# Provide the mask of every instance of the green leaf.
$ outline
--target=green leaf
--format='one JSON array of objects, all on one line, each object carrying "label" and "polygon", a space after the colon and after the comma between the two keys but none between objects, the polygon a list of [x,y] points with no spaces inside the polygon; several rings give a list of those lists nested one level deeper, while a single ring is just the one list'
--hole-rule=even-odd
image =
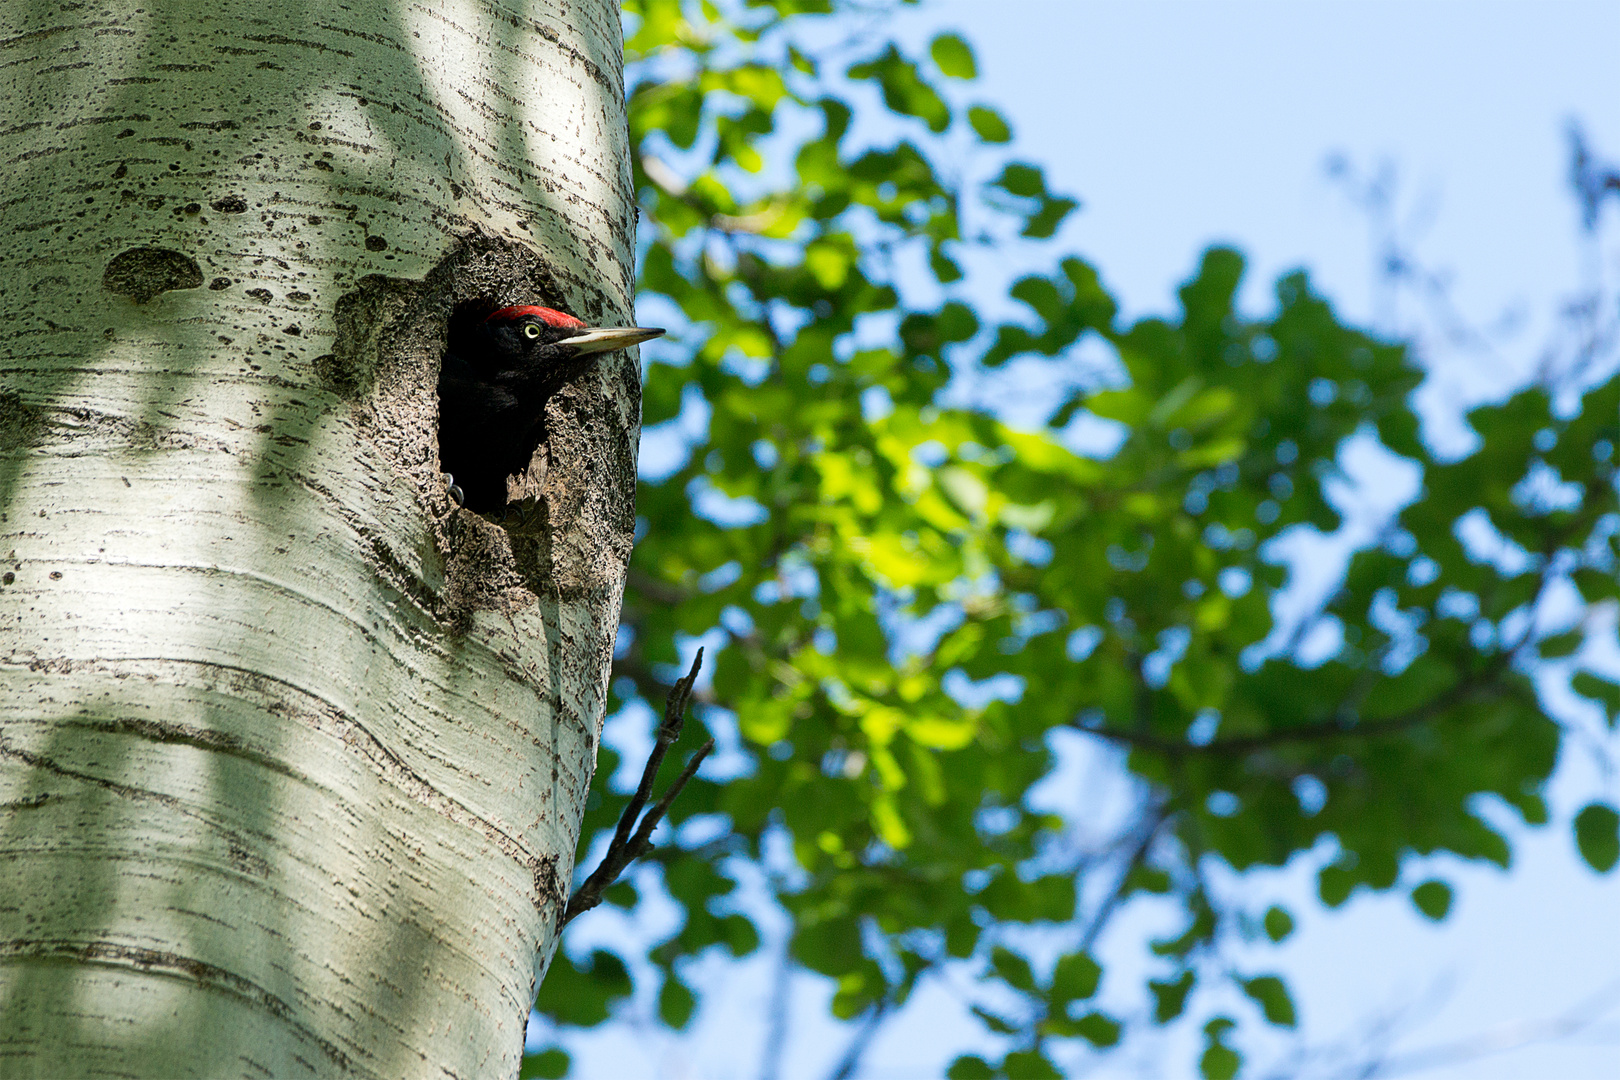
[{"label": "green leaf", "polygon": [[1569,656],[1579,650],[1585,639],[1585,628],[1579,626],[1574,629],[1544,638],[1538,643],[1540,653],[1543,659],[1555,659]]},{"label": "green leaf", "polygon": [[1181,1015],[1184,1010],[1188,996],[1195,983],[1195,974],[1189,968],[1173,981],[1151,980],[1148,985],[1155,998],[1154,1023],[1165,1024]]},{"label": "green leaf", "polygon": [[1237,1075],[1242,1063],[1241,1054],[1224,1043],[1225,1035],[1235,1026],[1234,1021],[1226,1017],[1217,1017],[1207,1022],[1204,1028],[1206,1047],[1200,1059],[1200,1074],[1207,1080],[1230,1080]]},{"label": "green leaf", "polygon": [[1576,673],[1571,680],[1571,688],[1576,693],[1598,702],[1602,705],[1608,725],[1613,729],[1620,718],[1620,684],[1590,672],[1582,671]]},{"label": "green leaf", "polygon": [[991,958],[992,968],[1001,979],[1014,988],[1030,993],[1037,993],[1038,989],[1033,973],[1027,960],[1008,949],[998,945],[992,949]]},{"label": "green leaf", "polygon": [[659,994],[658,1004],[660,1020],[667,1026],[676,1030],[684,1030],[690,1021],[696,1006],[696,999],[692,991],[671,973],[665,979]]},{"label": "green leaf", "polygon": [[1584,860],[1598,873],[1608,873],[1620,859],[1620,815],[1612,805],[1594,801],[1582,809],[1574,819],[1574,830],[1578,848]]},{"label": "green leaf", "polygon": [[801,51],[796,46],[789,44],[789,55],[790,61],[795,69],[806,75],[815,76],[818,71],[818,65],[815,60]]},{"label": "green leaf", "polygon": [[1174,882],[1168,872],[1156,867],[1138,864],[1129,871],[1125,883],[1126,889],[1130,891],[1141,891],[1161,895],[1170,893],[1174,887]]},{"label": "green leaf", "polygon": [[1242,1062],[1241,1055],[1235,1050],[1223,1044],[1213,1043],[1207,1046],[1200,1058],[1200,1075],[1207,1080],[1230,1080],[1237,1075]]},{"label": "green leaf", "polygon": [[1450,886],[1442,881],[1430,879],[1413,888],[1411,895],[1412,902],[1423,915],[1433,921],[1441,921],[1447,916],[1453,901],[1453,891]]},{"label": "green leaf", "polygon": [[1330,908],[1338,907],[1344,903],[1360,880],[1353,872],[1341,863],[1337,862],[1323,867],[1318,873],[1318,894],[1324,905]]},{"label": "green leaf", "polygon": [[576,965],[561,949],[556,955],[539,990],[535,1007],[543,1014],[558,1022],[578,1026],[593,1026],[607,1020],[613,1003],[628,996],[633,990],[629,972],[622,959],[607,950],[592,950],[582,964]]},{"label": "green leaf", "polygon": [[632,882],[620,880],[602,892],[604,902],[620,908],[629,909],[635,907],[639,899],[639,893]]},{"label": "green leaf", "polygon": [[1074,1022],[1075,1033],[1084,1038],[1098,1048],[1106,1048],[1118,1044],[1122,1034],[1122,1027],[1117,1020],[1099,1011],[1091,1011]]},{"label": "green leaf", "polygon": [[1009,1078],[1015,1077],[1019,1080],[1063,1080],[1063,1073],[1039,1050],[1009,1052],[1002,1062],[1001,1071]]},{"label": "green leaf", "polygon": [[1059,958],[1054,968],[1050,989],[1050,994],[1054,1005],[1061,1007],[1073,1001],[1090,997],[1097,992],[1102,971],[1101,967],[1088,953],[1072,953]]},{"label": "green leaf", "polygon": [[[1564,567],[1579,596],[1569,626],[1600,627],[1590,612],[1620,594],[1613,467],[1620,438],[1620,376],[1586,391],[1569,411],[1535,388],[1470,413],[1478,444],[1466,458],[1436,460],[1412,401],[1424,375],[1407,347],[1348,324],[1302,271],[1278,279],[1269,311],[1241,306],[1246,260],[1232,248],[1210,247],[1166,309],[1123,321],[1100,269],[1048,245],[1077,207],[1036,164],[1011,158],[1011,126],[989,101],[962,106],[988,185],[959,179],[944,80],[974,75],[973,51],[954,33],[918,49],[863,21],[851,65],[843,35],[800,13],[831,9],[826,0],[744,0],[741,16],[711,1],[626,0],[628,105],[643,257],[638,288],[676,327],[645,374],[643,419],[680,427],[681,461],[637,484],[637,531],[610,707],[661,707],[669,670],[691,638],[717,633],[712,702],[737,716],[750,766],[723,786],[696,779],[672,812],[729,823],[730,833],[660,863],[682,929],[646,956],[668,981],[683,959],[721,946],[740,956],[757,948],[757,932],[728,904],[730,859],[755,866],[778,829],[803,873],[768,878],[791,923],[794,957],[834,981],[836,1015],[857,1015],[893,988],[866,952],[870,933],[909,964],[908,935],[942,927],[949,955],[968,959],[1036,924],[1075,918],[1074,874],[1027,875],[1066,824],[1030,808],[1029,791],[1054,771],[1053,733],[1083,722],[1175,740],[1204,709],[1218,714],[1220,747],[1179,746],[1173,758],[1142,745],[1117,766],[1179,808],[1205,807],[1214,790],[1237,796],[1231,816],[1195,813],[1199,855],[1170,847],[1124,881],[1125,896],[1159,890],[1189,921],[1166,940],[1139,942],[1174,966],[1150,986],[1158,1023],[1188,1016],[1198,960],[1235,918],[1247,933],[1288,941],[1296,916],[1274,907],[1257,920],[1199,894],[1190,858],[1213,858],[1239,869],[1287,863],[1331,835],[1340,849],[1318,880],[1324,905],[1397,885],[1407,851],[1509,862],[1511,844],[1473,811],[1482,794],[1502,799],[1535,823],[1565,736],[1543,708],[1530,672],[1502,663],[1501,618],[1535,601],[1541,574],[1503,574],[1459,539],[1460,519],[1480,512],[1511,546]],[[1422,493],[1390,524],[1392,541],[1355,553],[1323,616],[1343,628],[1341,650],[1311,668],[1287,653],[1245,663],[1277,630],[1272,615],[1290,570],[1262,553],[1285,531],[1343,526],[1330,495],[1347,441],[1372,433],[1420,474]],[[1010,950],[995,975],[1030,1001],[984,1021],[1021,1052],[1113,1022],[1068,1015],[1096,998],[1100,977],[1089,957],[1061,958],[1046,985]],[[1095,458],[1073,453],[1055,429],[1013,430],[996,410],[948,391],[955,371],[997,367],[1018,357],[1051,388],[1051,423],[1114,421],[1123,441]],[[1011,286],[917,309],[883,253],[913,251],[939,286],[955,283],[987,239],[1017,232],[1033,242],[1003,246]],[[631,984],[623,965],[557,959],[540,996],[548,1015],[587,1024],[609,1016]],[[1592,866],[1620,864],[1608,803],[1576,820],[1576,843]],[[604,751],[581,845],[612,829],[623,796],[602,797],[617,760]],[[1584,505],[1561,510],[1524,499],[1520,484],[1543,462]],[[1236,1032],[1226,1020],[1201,1048],[1213,1073],[1237,1069]],[[1570,686],[1620,717],[1620,682],[1577,670]],[[945,684],[960,674],[977,686],[1019,686],[1022,696],[964,704]],[[1390,603],[1422,645],[1405,668],[1391,664]],[[1187,635],[1163,685],[1139,666],[1171,633]],[[1258,1011],[1281,1023],[1286,1001],[1264,977],[1248,981]],[[1410,893],[1419,910],[1449,910],[1449,890],[1425,883]],[[734,498],[747,520],[721,520],[697,494]],[[911,647],[908,626],[947,626],[934,646]],[[1320,778],[1327,802],[1296,795],[1291,777]],[[1074,369],[1081,341],[1103,346],[1097,365]],[[979,1077],[1007,1070],[965,1057],[952,1067]],[[1556,635],[1546,654],[1582,648],[1574,636]],[[794,172],[765,169],[765,142]],[[898,340],[871,339],[874,327],[898,327]]]},{"label": "green leaf", "polygon": [[1241,981],[1244,992],[1260,1006],[1263,1014],[1268,1022],[1278,1026],[1293,1027],[1297,1024],[1296,1008],[1282,980],[1276,976],[1262,976]]},{"label": "green leaf", "polygon": [[1289,936],[1293,931],[1295,924],[1293,917],[1284,909],[1278,906],[1272,906],[1266,911],[1263,921],[1264,930],[1272,942],[1280,942]]},{"label": "green leaf", "polygon": [[846,72],[852,80],[876,80],[879,84],[885,105],[895,113],[920,118],[936,133],[944,131],[950,122],[950,110],[937,91],[922,80],[914,63],[902,56],[892,43],[881,55],[873,60],[853,65]]},{"label": "green leaf", "polygon": [[953,78],[968,80],[976,78],[978,74],[973,52],[967,42],[956,33],[942,33],[934,38],[930,45],[930,55],[943,74]]},{"label": "green leaf", "polygon": [[1037,211],[1028,218],[1025,227],[1020,231],[1023,237],[1036,239],[1045,239],[1054,235],[1065,218],[1079,206],[1078,200],[1062,197],[1048,197],[1043,199]]},{"label": "green leaf", "polygon": [[967,115],[970,126],[981,141],[988,144],[1005,144],[1012,140],[1012,129],[1002,114],[992,108],[982,105],[973,105],[968,108]]},{"label": "green leaf", "polygon": [[1003,1035],[1011,1035],[1017,1033],[1020,1029],[1020,1025],[978,1005],[971,1005],[970,1009],[981,1021],[995,1033]]},{"label": "green leaf", "polygon": [[992,186],[997,187],[1012,195],[1025,198],[1037,198],[1045,195],[1046,190],[1043,172],[1039,167],[1025,163],[1013,162],[1006,165],[996,180],[992,181]]},{"label": "green leaf", "polygon": [[964,275],[957,263],[945,255],[942,248],[937,247],[929,254],[929,264],[930,270],[941,284],[949,284],[962,279]]},{"label": "green leaf", "polygon": [[552,1046],[533,1054],[525,1054],[518,1080],[559,1080],[567,1075],[571,1062],[570,1056],[562,1047]]},{"label": "green leaf", "polygon": [[730,953],[735,957],[743,957],[753,952],[759,946],[759,934],[752,921],[743,915],[734,913],[726,916],[720,922],[722,939]]},{"label": "green leaf", "polygon": [[820,922],[799,921],[792,944],[792,955],[810,969],[825,974],[839,974],[847,970],[851,962],[862,955],[859,928],[855,921],[848,917],[834,917]]},{"label": "green leaf", "polygon": [[994,1069],[982,1058],[975,1055],[965,1055],[955,1059],[946,1071],[947,1080],[991,1080],[996,1074]]}]

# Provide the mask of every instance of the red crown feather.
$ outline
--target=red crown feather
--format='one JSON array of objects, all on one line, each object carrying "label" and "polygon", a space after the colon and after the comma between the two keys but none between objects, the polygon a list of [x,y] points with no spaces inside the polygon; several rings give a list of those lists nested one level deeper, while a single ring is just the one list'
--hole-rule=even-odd
[{"label": "red crown feather", "polygon": [[553,327],[573,329],[586,327],[585,323],[578,318],[557,310],[540,306],[525,305],[506,307],[495,311],[486,318],[485,322],[511,321],[527,316],[532,316]]}]

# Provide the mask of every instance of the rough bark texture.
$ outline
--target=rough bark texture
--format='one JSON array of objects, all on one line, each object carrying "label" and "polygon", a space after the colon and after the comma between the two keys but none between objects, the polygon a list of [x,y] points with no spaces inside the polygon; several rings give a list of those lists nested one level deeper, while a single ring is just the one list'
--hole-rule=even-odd
[{"label": "rough bark texture", "polygon": [[552,953],[596,749],[632,525],[639,380],[633,356],[614,354],[558,394],[548,409],[550,444],[518,485],[524,515],[502,525],[451,507],[437,470],[435,381],[446,321],[458,304],[540,302],[603,322],[629,322],[633,225],[617,7],[606,0],[96,0],[0,4],[0,783],[0,1074],[7,1076],[513,1076],[536,983]]}]

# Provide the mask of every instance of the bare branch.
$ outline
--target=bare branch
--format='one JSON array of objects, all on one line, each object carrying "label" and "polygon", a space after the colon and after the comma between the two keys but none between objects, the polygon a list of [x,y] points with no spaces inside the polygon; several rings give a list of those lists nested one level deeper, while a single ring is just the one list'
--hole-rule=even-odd
[{"label": "bare branch", "polygon": [[1390,736],[1437,718],[1456,706],[1472,702],[1494,700],[1514,692],[1504,677],[1518,654],[1534,643],[1537,624],[1535,614],[1555,576],[1555,556],[1562,547],[1610,510],[1612,481],[1606,476],[1593,478],[1584,486],[1581,505],[1560,527],[1549,532],[1539,553],[1541,562],[1535,593],[1526,606],[1528,617],[1518,638],[1493,655],[1480,671],[1420,706],[1393,716],[1358,722],[1355,704],[1370,688],[1360,679],[1348,697],[1327,714],[1310,723],[1252,735],[1227,737],[1198,746],[1181,738],[1159,736],[1145,730],[1146,709],[1141,697],[1147,685],[1136,664],[1138,701],[1134,710],[1136,730],[1085,726],[1077,721],[1070,724],[1078,730],[1127,747],[1153,751],[1173,758],[1239,755],[1273,747],[1343,739],[1365,739]]},{"label": "bare branch", "polygon": [[784,934],[777,956],[768,1013],[768,1024],[759,1080],[779,1080],[788,1036],[792,965],[790,950],[791,934]]},{"label": "bare branch", "polygon": [[1620,1000],[1620,982],[1612,982],[1561,1014],[1540,1020],[1517,1020],[1478,1032],[1467,1038],[1391,1057],[1373,1064],[1371,1071],[1361,1074],[1370,1077],[1387,1077],[1465,1063],[1542,1042],[1555,1042],[1569,1037],[1591,1026],[1615,1009]]},{"label": "bare branch", "polygon": [[829,1075],[829,1080],[851,1080],[859,1067],[861,1058],[882,1025],[892,1013],[895,1003],[895,995],[891,992],[872,1006],[868,1011],[835,1069]]},{"label": "bare branch", "polygon": [[1136,749],[1145,749],[1173,756],[1218,756],[1248,753],[1270,747],[1337,739],[1364,739],[1391,735],[1435,718],[1456,705],[1475,700],[1490,700],[1507,692],[1507,687],[1493,677],[1464,683],[1420,707],[1394,716],[1358,723],[1347,723],[1337,716],[1319,722],[1253,735],[1217,739],[1203,745],[1195,745],[1184,740],[1109,728],[1075,726],[1079,731]]},{"label": "bare branch", "polygon": [[604,891],[615,882],[629,864],[652,849],[651,835],[674,801],[716,744],[711,737],[696,751],[678,777],[652,809],[642,816],[668,749],[679,737],[684,726],[686,709],[703,657],[703,649],[699,648],[687,675],[678,679],[669,691],[664,715],[637,789],[621,815],[612,841],[600,864],[571,897],[559,924],[559,930],[578,915],[600,905]]},{"label": "bare branch", "polygon": [[1076,951],[1090,953],[1102,931],[1123,898],[1132,872],[1145,861],[1151,847],[1168,817],[1168,802],[1156,800],[1138,825],[1130,853],[1114,886],[1099,905],[1084,933]]},{"label": "bare branch", "polygon": [[675,605],[690,599],[694,594],[693,590],[676,584],[664,581],[633,567],[626,571],[627,584],[662,604]]}]

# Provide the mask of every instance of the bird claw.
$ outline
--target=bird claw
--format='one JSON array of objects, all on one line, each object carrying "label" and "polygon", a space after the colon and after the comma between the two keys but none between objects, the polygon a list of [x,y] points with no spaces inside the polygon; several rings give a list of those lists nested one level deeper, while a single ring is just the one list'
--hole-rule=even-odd
[{"label": "bird claw", "polygon": [[453,475],[447,472],[442,474],[449,498],[459,507],[465,507],[465,494],[462,488],[455,483]]},{"label": "bird claw", "polygon": [[528,526],[536,517],[538,506],[534,499],[528,498],[506,503],[499,511],[487,511],[485,517],[502,526],[514,525],[521,527]]}]

